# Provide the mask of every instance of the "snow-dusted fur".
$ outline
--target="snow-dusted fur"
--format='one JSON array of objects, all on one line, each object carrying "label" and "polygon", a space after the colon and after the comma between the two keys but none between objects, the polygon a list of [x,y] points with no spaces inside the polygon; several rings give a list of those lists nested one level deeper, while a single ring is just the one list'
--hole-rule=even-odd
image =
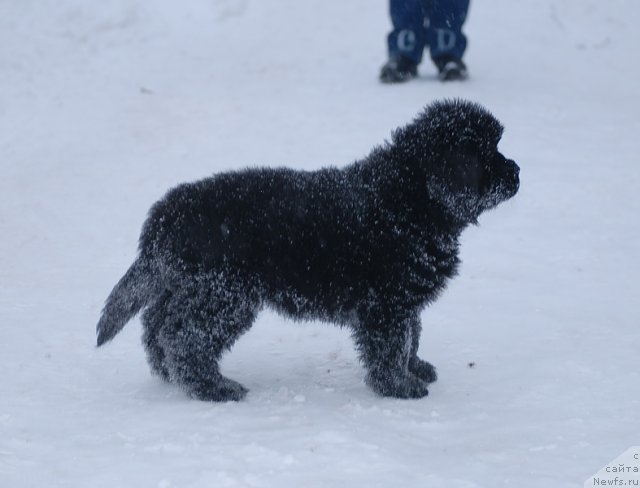
[{"label": "snow-dusted fur", "polygon": [[331,167],[309,172],[286,169],[259,168],[219,174],[197,182],[179,185],[153,206],[141,232],[138,258],[110,294],[97,327],[98,346],[113,338],[134,315],[143,309],[144,343],[152,370],[163,378],[181,385],[190,395],[203,400],[239,400],[248,392],[242,385],[221,375],[217,364],[222,354],[250,327],[260,310],[266,306],[295,319],[321,319],[349,327],[367,372],[367,383],[380,395],[415,399],[428,394],[428,384],[436,379],[435,367],[417,356],[421,328],[420,311],[434,299],[456,273],[460,233],[484,211],[513,196],[519,188],[518,166],[497,151],[503,128],[483,107],[462,100],[437,102],[427,107],[413,122],[393,133],[392,141],[374,149],[368,157],[340,169]]}]

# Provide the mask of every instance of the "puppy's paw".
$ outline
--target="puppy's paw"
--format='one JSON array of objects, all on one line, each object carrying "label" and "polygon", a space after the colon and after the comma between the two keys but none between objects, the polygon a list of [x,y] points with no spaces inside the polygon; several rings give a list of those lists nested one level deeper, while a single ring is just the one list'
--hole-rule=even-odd
[{"label": "puppy's paw", "polygon": [[408,371],[403,373],[386,371],[384,372],[368,373],[366,380],[368,385],[377,393],[382,396],[400,398],[421,398],[428,395],[428,383],[412,373]]},{"label": "puppy's paw", "polygon": [[193,398],[204,401],[214,401],[218,402],[233,401],[241,401],[246,395],[249,390],[236,381],[221,376],[217,381],[209,381],[187,387],[187,393]]},{"label": "puppy's paw", "polygon": [[409,361],[409,370],[414,374],[420,378],[428,383],[436,382],[437,376],[436,368],[428,362],[416,357]]}]

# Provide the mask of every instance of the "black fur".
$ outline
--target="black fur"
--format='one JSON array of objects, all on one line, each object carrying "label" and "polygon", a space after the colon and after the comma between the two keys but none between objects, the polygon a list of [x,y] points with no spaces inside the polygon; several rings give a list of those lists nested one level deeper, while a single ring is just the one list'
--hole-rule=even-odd
[{"label": "black fur", "polygon": [[248,392],[242,385],[219,374],[218,359],[252,323],[261,309],[266,306],[295,319],[320,319],[349,327],[367,372],[367,383],[380,395],[407,398],[425,397],[428,384],[437,378],[434,367],[416,356],[421,328],[420,311],[442,291],[447,280],[456,274],[460,233],[484,211],[513,196],[519,188],[518,166],[496,149],[504,129],[492,115],[477,104],[458,100],[433,103],[408,126],[396,130],[391,142],[374,149],[369,156],[341,169],[331,167],[312,172],[262,168],[220,174],[197,182],[179,185],[153,206],[141,232],[138,258],[109,296],[97,328],[99,346],[114,337],[130,318],[143,309],[144,342],[153,372],[182,386],[190,395],[203,400],[239,400]]}]

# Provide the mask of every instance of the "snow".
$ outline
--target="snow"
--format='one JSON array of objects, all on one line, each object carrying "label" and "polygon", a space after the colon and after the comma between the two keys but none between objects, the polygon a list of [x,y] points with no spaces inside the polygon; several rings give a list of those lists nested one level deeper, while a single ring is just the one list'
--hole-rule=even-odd
[{"label": "snow", "polygon": [[[421,66],[422,78],[397,87],[377,83],[389,24],[386,1],[193,0],[189,2],[116,0],[88,3],[81,0],[0,2],[0,380],[0,485],[8,487],[390,487],[575,487],[638,441],[640,429],[640,338],[636,308],[639,274],[640,100],[637,93],[640,4],[622,0],[533,0],[473,2],[467,26],[469,81],[441,85],[428,61]],[[195,401],[150,375],[139,338],[141,331],[136,319],[108,346],[96,350],[94,328],[105,297],[134,258],[138,233],[148,207],[170,187],[223,170],[261,165],[314,169],[328,164],[344,165],[365,155],[432,100],[460,96],[486,105],[507,128],[500,148],[521,165],[521,190],[517,197],[485,216],[463,235],[461,272],[438,302],[424,313],[420,354],[438,367],[439,379],[424,400],[412,401],[377,398],[368,388],[347,332],[324,324],[296,324],[266,312],[223,361],[223,372],[251,389],[245,402],[216,404]]]}]

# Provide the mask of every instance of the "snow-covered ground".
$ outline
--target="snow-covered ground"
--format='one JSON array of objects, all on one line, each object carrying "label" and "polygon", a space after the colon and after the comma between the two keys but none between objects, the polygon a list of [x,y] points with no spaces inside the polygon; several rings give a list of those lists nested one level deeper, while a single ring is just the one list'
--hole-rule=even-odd
[{"label": "snow-covered ground", "polygon": [[[640,439],[640,334],[637,309],[640,271],[640,98],[637,92],[640,3],[630,0],[498,0],[473,3],[468,24],[470,81],[441,85],[428,61],[421,66],[421,78],[403,86],[384,86],[376,82],[389,26],[386,1],[264,0],[100,0],[0,0],[0,487],[179,487],[574,487]],[[378,398],[367,388],[348,333],[324,324],[294,324],[266,312],[224,360],[224,372],[251,389],[244,403],[212,404],[195,401],[150,375],[139,340],[140,326],[136,319],[108,346],[96,350],[94,329],[104,298],[135,256],[137,234],[149,206],[171,186],[221,170],[261,164],[308,168],[345,164],[363,156],[429,102],[440,97],[465,97],[486,105],[507,127],[501,148],[522,166],[520,194],[464,234],[461,274],[423,318],[425,327],[420,353],[439,367],[440,379],[424,400],[408,401]]]}]

